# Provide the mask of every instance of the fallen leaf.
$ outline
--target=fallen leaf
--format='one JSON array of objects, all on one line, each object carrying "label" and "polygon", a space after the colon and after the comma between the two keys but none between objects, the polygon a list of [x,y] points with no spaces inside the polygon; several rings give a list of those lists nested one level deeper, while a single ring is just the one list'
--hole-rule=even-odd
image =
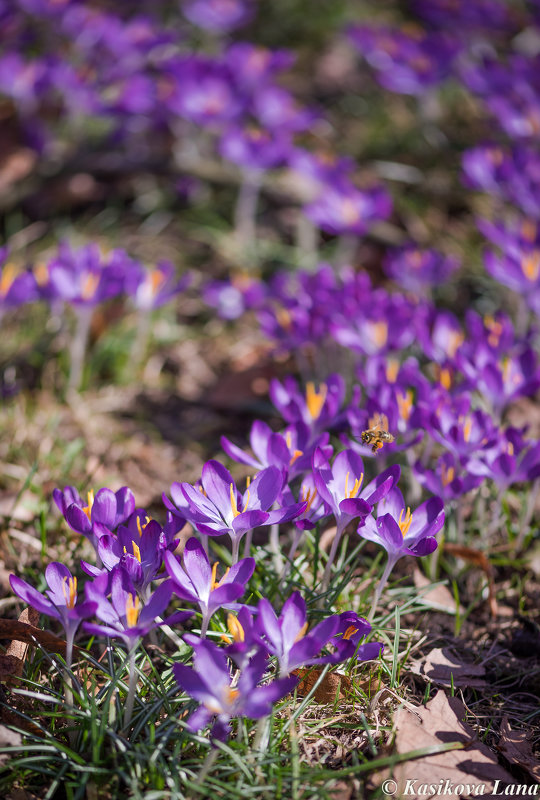
[{"label": "fallen leaf", "polygon": [[[24,662],[28,651],[29,643],[14,639],[11,642],[5,654],[0,655],[0,682],[10,682],[22,676],[24,666]],[[39,622],[39,614],[34,608],[25,608],[20,615],[18,622],[36,628]]]},{"label": "fallen leaf", "polygon": [[490,613],[492,617],[498,617],[498,609],[494,583],[493,568],[484,552],[476,549],[444,541],[443,547],[445,552],[477,566],[485,573],[488,583],[488,598]]},{"label": "fallen leaf", "polygon": [[410,759],[394,767],[392,777],[389,770],[373,774],[372,780],[377,787],[387,780],[394,780],[396,785],[394,795],[398,797],[406,794],[416,797],[444,794],[444,798],[453,798],[474,796],[475,792],[487,798],[497,785],[515,784],[513,777],[499,765],[495,754],[483,743],[478,740],[473,729],[465,722],[466,708],[457,697],[447,697],[441,689],[426,706],[420,706],[413,712],[401,707],[396,713],[394,721],[396,732],[394,745],[395,753],[399,755],[453,743],[464,747]]},{"label": "fallen leaf", "polygon": [[0,639],[16,640],[18,642],[24,642],[28,644],[35,644],[36,641],[45,649],[51,652],[65,655],[66,646],[66,642],[53,634],[43,630],[25,622],[6,619],[0,619]]},{"label": "fallen leaf", "polygon": [[[315,691],[313,697],[316,702],[323,704],[329,704],[333,703],[337,700],[345,700],[348,692],[352,690],[352,683],[348,676],[339,674],[334,672],[328,672],[323,679]],[[322,668],[313,667],[315,668],[293,670],[293,674],[299,677],[300,681],[296,689],[297,694],[302,697],[306,696],[311,691],[323,672]]]},{"label": "fallen leaf", "polygon": [[[435,610],[454,615],[456,614],[456,603],[454,598],[446,586],[440,584],[434,586],[428,590],[421,592],[421,597],[423,604]],[[415,566],[413,575],[415,587],[421,590],[432,585],[430,580]]]},{"label": "fallen leaf", "polygon": [[447,648],[432,649],[424,661],[418,661],[411,665],[409,670],[440,686],[482,688],[486,686],[486,682],[483,678],[486,669],[480,665],[464,662]]},{"label": "fallen leaf", "polygon": [[535,780],[540,782],[540,762],[535,756],[530,743],[525,732],[512,730],[507,717],[505,717],[502,722],[498,747],[499,750],[510,763],[517,765],[526,771]]}]

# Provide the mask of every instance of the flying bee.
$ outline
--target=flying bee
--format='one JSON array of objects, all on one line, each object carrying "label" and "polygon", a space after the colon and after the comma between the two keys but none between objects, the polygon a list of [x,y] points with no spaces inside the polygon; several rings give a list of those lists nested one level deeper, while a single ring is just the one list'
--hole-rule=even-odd
[{"label": "flying bee", "polygon": [[362,443],[367,445],[371,444],[373,453],[382,448],[384,444],[393,442],[395,437],[388,431],[388,419],[386,415],[378,413],[373,416],[369,421],[369,429],[362,432],[361,439]]}]

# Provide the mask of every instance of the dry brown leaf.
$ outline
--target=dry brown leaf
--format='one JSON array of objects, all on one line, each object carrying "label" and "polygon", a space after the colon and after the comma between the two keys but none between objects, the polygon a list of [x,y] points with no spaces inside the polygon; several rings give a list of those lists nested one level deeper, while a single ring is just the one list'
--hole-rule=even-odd
[{"label": "dry brown leaf", "polygon": [[[329,672],[325,676],[315,691],[313,697],[316,702],[323,704],[329,704],[333,703],[337,700],[342,700],[346,699],[346,693],[351,691],[352,685],[348,676],[339,674],[334,672]],[[298,695],[302,697],[307,695],[310,692],[322,673],[322,668],[313,667],[315,668],[305,668],[294,670],[293,674],[299,677],[300,681],[296,689]]]},{"label": "dry brown leaf", "polygon": [[488,583],[488,596],[490,613],[492,617],[498,617],[498,609],[494,583],[493,568],[487,557],[483,551],[453,543],[449,543],[445,541],[443,546],[445,552],[455,556],[479,567],[485,573]]},{"label": "dry brown leaf", "polygon": [[431,651],[424,661],[416,661],[409,670],[438,685],[443,686],[482,688],[486,686],[486,682],[483,678],[486,669],[480,665],[464,662],[447,648],[436,648]]},{"label": "dry brown leaf", "polygon": [[[446,613],[455,615],[456,611],[456,606],[455,599],[446,586],[442,585],[438,585],[421,594],[423,603],[436,610]],[[415,566],[413,576],[416,589],[423,589],[431,584],[431,581]]]},{"label": "dry brown leaf", "polygon": [[[29,645],[30,644],[14,639],[11,642],[5,654],[0,655],[0,682],[10,682],[22,676],[23,668]],[[39,621],[39,614],[34,608],[25,608],[20,615],[18,622],[28,625],[35,628]]]},{"label": "dry brown leaf", "polygon": [[[414,713],[402,707],[396,712],[395,721],[396,734],[394,747],[397,755],[451,743],[462,743],[463,749],[450,750],[421,757],[396,765],[391,776],[389,771],[376,773],[372,778],[378,787],[386,780],[394,780],[396,784],[393,794],[397,797],[404,795],[429,797],[439,794],[455,800],[460,796],[466,798],[480,792],[485,799],[490,796],[499,780],[499,786],[515,783],[513,777],[498,764],[496,756],[487,746],[478,740],[473,729],[465,722],[466,708],[457,697],[447,697],[443,691],[439,691],[426,706],[419,706]],[[470,790],[454,790],[459,786],[471,786]],[[441,783],[445,790],[437,791]]]},{"label": "dry brown leaf", "polygon": [[526,771],[535,780],[540,782],[540,762],[533,753],[531,744],[528,740],[525,732],[512,730],[507,717],[505,717],[502,722],[498,747],[500,751],[509,762],[517,765]]},{"label": "dry brown leaf", "polygon": [[0,619],[0,639],[16,640],[18,642],[24,642],[28,644],[34,644],[36,640],[43,648],[51,652],[65,655],[66,642],[53,634],[42,630],[30,624],[24,622],[7,619]]}]

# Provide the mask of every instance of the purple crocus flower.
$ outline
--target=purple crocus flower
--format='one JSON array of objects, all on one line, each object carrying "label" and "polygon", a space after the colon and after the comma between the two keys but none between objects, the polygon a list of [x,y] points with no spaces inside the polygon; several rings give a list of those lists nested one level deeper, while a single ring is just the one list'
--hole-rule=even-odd
[{"label": "purple crocus flower", "polygon": [[242,559],[228,569],[220,580],[217,579],[218,562],[211,568],[207,554],[198,539],[191,537],[186,544],[183,553],[183,564],[168,550],[164,555],[165,568],[172,581],[174,592],[182,599],[199,605],[202,615],[201,636],[205,636],[211,616],[221,607],[228,605],[235,601],[245,593],[247,584],[251,577],[255,568],[255,561],[252,557]]},{"label": "purple crocus flower", "polygon": [[317,199],[304,208],[304,212],[309,219],[322,230],[328,233],[336,235],[350,234],[363,235],[370,229],[375,222],[387,219],[390,215],[392,208],[392,202],[389,194],[381,185],[370,189],[361,190],[347,182],[341,181],[333,185],[326,186]]},{"label": "purple crocus flower", "polygon": [[[38,292],[36,282],[33,274],[30,270],[20,271],[14,264],[9,262],[4,264],[1,268],[0,273],[0,311],[9,308],[13,308],[18,306],[38,299]],[[0,249],[0,262],[4,254]]]},{"label": "purple crocus flower", "polygon": [[439,496],[446,502],[459,498],[473,489],[477,488],[483,481],[484,477],[470,472],[454,454],[450,452],[446,452],[437,460],[436,465],[432,469],[418,461],[413,466],[413,471],[418,482],[428,490]]},{"label": "purple crocus flower", "polygon": [[245,492],[241,494],[228,470],[218,462],[211,460],[204,465],[202,473],[200,490],[187,483],[172,483],[171,494],[173,502],[188,519],[201,533],[213,536],[228,534],[231,538],[233,549],[233,565],[237,562],[240,542],[245,533],[258,526],[275,524],[292,520],[305,509],[303,504],[296,504],[290,507],[269,510],[277,500],[282,490],[284,479],[283,473],[276,467],[271,466],[259,473],[249,484]]},{"label": "purple crocus flower", "polygon": [[[150,630],[164,624],[181,623],[191,616],[191,612],[179,611],[164,619],[159,619],[169,604],[173,589],[172,582],[168,580],[160,584],[144,603],[138,595],[127,573],[121,566],[116,566],[109,575],[103,575],[86,584],[85,589],[86,599],[96,605],[95,615],[104,623],[84,623],[85,630],[92,634],[122,639],[130,653],[140,641]],[[111,601],[106,599],[110,587]]]},{"label": "purple crocus flower", "polygon": [[72,644],[76,632],[82,619],[90,616],[96,611],[96,602],[89,601],[78,603],[77,580],[66,566],[58,562],[51,562],[44,571],[48,587],[45,595],[39,592],[24,580],[14,575],[10,575],[10,583],[14,593],[26,603],[41,613],[58,620],[65,629],[67,642]]},{"label": "purple crocus flower", "polygon": [[224,158],[242,168],[248,170],[260,171],[275,167],[284,162],[291,146],[290,137],[281,131],[273,132],[251,125],[246,127],[230,126],[222,137],[219,146],[220,153]]},{"label": "purple crocus flower", "polygon": [[386,274],[405,290],[421,296],[426,296],[432,288],[445,283],[459,267],[459,261],[456,257],[447,256],[435,250],[422,250],[410,245],[404,248],[388,253],[383,264]]},{"label": "purple crocus flower", "polygon": [[361,537],[385,547],[392,565],[404,555],[424,556],[434,551],[438,545],[435,536],[444,525],[444,505],[440,497],[431,497],[417,508],[413,513],[406,505],[400,490],[395,486],[381,501],[377,510],[377,520],[369,516],[363,525],[359,525],[358,532]]},{"label": "purple crocus flower", "polygon": [[382,653],[384,649],[384,645],[379,642],[360,643],[371,631],[371,626],[369,622],[352,611],[348,611],[339,614],[339,625],[337,633],[332,643],[338,648],[340,648],[344,659],[348,658],[355,654],[357,661],[365,661],[377,659]]},{"label": "purple crocus flower", "polygon": [[[85,507],[81,498],[75,498],[73,503],[65,508],[64,516],[68,524],[73,530],[86,536],[96,548],[100,536],[111,533],[131,515],[135,508],[135,501],[132,491],[127,487],[123,487],[115,493],[107,488],[100,489],[94,497],[93,491],[88,492],[88,503]],[[58,489],[53,497],[61,511],[73,491],[73,487],[67,487],[62,496]]]},{"label": "purple crocus flower", "polygon": [[188,718],[187,728],[195,733],[215,719],[211,732],[212,739],[226,740],[230,732],[229,723],[232,718],[241,716],[256,719],[270,715],[273,705],[292,691],[298,682],[297,677],[283,677],[261,686],[268,664],[265,652],[258,652],[243,668],[237,681],[233,681],[224,651],[206,639],[194,647],[194,668],[179,663],[173,666],[174,676],[182,689],[202,705]]},{"label": "purple crocus flower", "polygon": [[293,670],[305,665],[325,663],[337,663],[343,659],[342,650],[329,655],[321,656],[321,651],[337,634],[340,624],[339,615],[330,616],[318,624],[307,634],[308,626],[305,601],[299,592],[294,592],[286,601],[278,618],[269,600],[262,598],[259,602],[256,626],[265,646],[271,654],[276,656],[279,664],[279,674],[281,678],[290,674]]},{"label": "purple crocus flower", "polygon": [[[174,540],[169,544],[161,526],[158,522],[149,518],[144,511],[139,509],[130,519],[127,525],[119,525],[116,537],[111,534],[102,534],[97,543],[97,551],[105,569],[110,572],[119,564],[126,570],[134,586],[141,594],[143,598],[147,596],[151,582],[155,580],[163,562],[163,557],[166,550],[174,549],[179,540]],[[82,565],[89,574],[98,575],[102,570],[97,570],[89,565]]]},{"label": "purple crocus flower", "polygon": [[315,382],[307,382],[305,394],[301,392],[294,378],[288,377],[283,384],[276,379],[272,380],[270,386],[270,399],[285,421],[289,423],[303,422],[312,432],[312,437],[336,425],[344,419],[344,414],[340,413],[345,394],[345,382],[341,375],[333,374],[325,382],[316,387]]},{"label": "purple crocus flower", "polygon": [[232,443],[227,437],[221,437],[221,446],[228,456],[237,462],[245,464],[260,470],[273,465],[286,472],[289,480],[310,468],[312,456],[316,447],[320,447],[326,451],[329,438],[329,433],[323,433],[313,441],[309,427],[302,422],[298,421],[288,426],[283,433],[276,433],[264,422],[256,420],[252,426],[249,438],[253,456]]},{"label": "purple crocus flower", "polygon": [[394,487],[379,504],[377,512],[377,520],[370,516],[358,529],[358,534],[363,538],[381,545],[388,553],[388,560],[384,571],[376,590],[369,618],[373,616],[383,589],[396,562],[406,554],[418,557],[427,555],[437,549],[437,541],[435,537],[444,524],[444,506],[440,497],[432,497],[420,505],[413,514],[408,506],[407,509],[402,495],[398,488]]},{"label": "purple crocus flower", "polygon": [[141,270],[137,273],[134,287],[126,286],[136,308],[142,311],[149,311],[160,307],[185,290],[191,281],[191,275],[186,275],[179,279],[175,278],[175,269],[171,262],[162,261],[156,267],[149,270]]},{"label": "purple crocus flower", "polygon": [[374,504],[386,496],[399,479],[400,473],[400,465],[395,465],[382,472],[372,481],[363,488],[364,466],[361,458],[353,449],[347,449],[338,454],[331,465],[322,450],[316,450],[313,457],[313,475],[318,494],[335,517],[337,529],[330,551],[323,578],[322,587],[323,593],[328,587],[332,566],[343,534],[348,524],[354,519],[359,518],[361,526],[370,513]]},{"label": "purple crocus flower", "polygon": [[253,14],[253,4],[247,0],[190,0],[181,8],[187,19],[195,25],[203,29],[216,33],[226,33],[244,25],[250,20]]}]

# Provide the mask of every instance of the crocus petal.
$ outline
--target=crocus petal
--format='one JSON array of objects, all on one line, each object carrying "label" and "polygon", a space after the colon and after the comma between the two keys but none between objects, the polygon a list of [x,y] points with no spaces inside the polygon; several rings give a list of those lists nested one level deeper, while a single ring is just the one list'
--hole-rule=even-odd
[{"label": "crocus petal", "polygon": [[277,466],[270,466],[259,473],[251,483],[249,487],[249,510],[261,510],[265,511],[270,508],[275,501],[281,490],[283,485],[283,473]]},{"label": "crocus petal", "polygon": [[139,618],[139,623],[142,625],[150,621],[154,621],[156,617],[162,616],[170,601],[173,586],[171,580],[166,580],[158,586],[142,609]]},{"label": "crocus petal", "polygon": [[220,606],[227,605],[235,601],[245,593],[245,585],[238,583],[229,583],[218,587],[210,593],[210,596],[207,603],[208,608],[208,612],[211,616]]},{"label": "crocus petal", "polygon": [[262,598],[259,602],[258,607],[259,615],[258,622],[260,626],[261,633],[265,633],[270,643],[276,652],[281,653],[283,645],[281,630],[276,614],[270,603],[266,598]]},{"label": "crocus petal", "polygon": [[258,526],[266,524],[269,514],[265,512],[256,510],[257,511],[249,511],[241,513],[232,520],[232,527],[236,535],[239,535]]},{"label": "crocus petal", "polygon": [[245,464],[259,470],[265,465],[259,462],[254,458],[237,446],[224,436],[222,436],[220,440],[221,446],[224,452],[235,462]]},{"label": "crocus petal", "polygon": [[207,496],[215,505],[226,521],[232,514],[230,491],[231,483],[235,489],[235,483],[229,471],[221,464],[217,461],[211,460],[206,462],[202,470],[201,483],[204,490]]},{"label": "crocus petal", "polygon": [[68,524],[74,531],[87,535],[91,533],[92,529],[91,523],[88,517],[81,507],[77,504],[73,504],[67,508],[65,513],[65,517]]},{"label": "crocus petal", "polygon": [[362,661],[375,660],[381,655],[384,649],[384,644],[377,642],[370,642],[365,644],[360,645],[357,651],[356,656],[357,660]]},{"label": "crocus petal", "polygon": [[249,581],[253,574],[256,564],[255,559],[249,557],[240,560],[228,570],[226,575],[222,579],[219,584],[223,585],[226,583],[239,583],[245,585]]},{"label": "crocus petal", "polygon": [[199,600],[192,583],[182,567],[179,561],[169,550],[164,553],[164,562],[166,571],[172,580],[175,593],[182,599],[197,603]]},{"label": "crocus petal", "polygon": [[246,698],[243,710],[245,715],[256,720],[270,714],[273,705],[280,700],[292,692],[298,683],[298,679],[295,675],[289,677],[276,679],[266,686],[258,687],[251,692]]},{"label": "crocus petal", "polygon": [[399,480],[401,470],[400,466],[396,464],[385,470],[381,473],[362,490],[360,496],[364,499],[371,505],[373,505],[385,496]]},{"label": "crocus petal", "polygon": [[116,495],[110,489],[104,488],[97,491],[91,511],[91,519],[92,523],[98,523],[108,528],[114,528],[116,523],[117,505]]},{"label": "crocus petal", "polygon": [[23,600],[26,604],[31,606],[41,613],[60,620],[60,614],[52,603],[43,595],[25,581],[17,576],[11,575],[9,580],[12,589],[15,594]]},{"label": "crocus petal", "polygon": [[183,558],[185,572],[189,577],[199,597],[206,601],[209,595],[212,579],[212,572],[207,555],[200,541],[195,537],[191,537],[187,542],[184,549]]},{"label": "crocus petal", "polygon": [[57,605],[66,605],[66,584],[72,577],[70,570],[64,565],[59,562],[51,562],[47,567],[45,571],[46,580],[50,590],[49,594]]}]

